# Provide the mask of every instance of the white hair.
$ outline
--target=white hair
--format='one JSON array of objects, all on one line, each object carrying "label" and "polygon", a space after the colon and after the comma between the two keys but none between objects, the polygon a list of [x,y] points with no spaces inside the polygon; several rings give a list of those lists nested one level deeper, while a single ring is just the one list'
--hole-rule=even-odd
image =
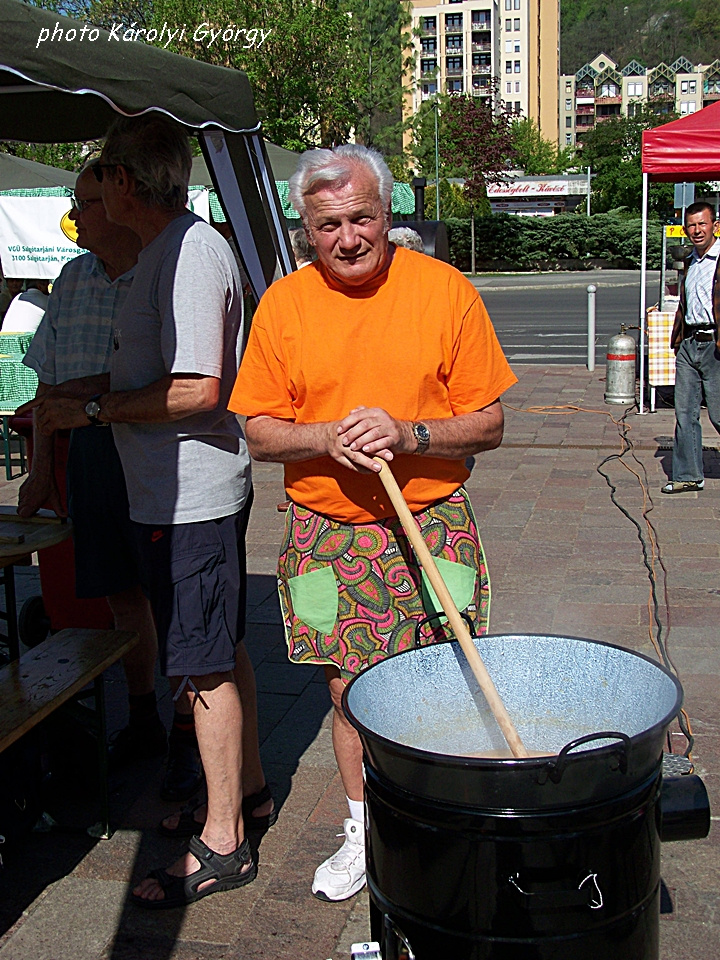
[{"label": "white hair", "polygon": [[396,245],[410,249],[420,253],[424,253],[424,246],[422,238],[418,232],[410,227],[402,226],[398,227],[393,227],[388,234],[388,240]]},{"label": "white hair", "polygon": [[307,219],[305,197],[317,187],[334,187],[340,189],[350,182],[353,174],[359,169],[369,172],[377,181],[379,196],[384,209],[388,209],[391,201],[393,182],[392,175],[381,155],[373,149],[357,144],[345,144],[330,149],[320,148],[307,151],[301,155],[295,172],[289,180],[289,199],[303,220]]}]

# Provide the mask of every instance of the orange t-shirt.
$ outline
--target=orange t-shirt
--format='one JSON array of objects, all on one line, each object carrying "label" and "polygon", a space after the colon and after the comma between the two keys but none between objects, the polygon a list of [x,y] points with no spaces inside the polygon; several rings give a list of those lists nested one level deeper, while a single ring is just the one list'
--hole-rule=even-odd
[{"label": "orange t-shirt", "polygon": [[[478,291],[456,270],[441,261],[398,247],[388,270],[367,285],[350,290],[342,287],[317,263],[275,282],[264,295],[253,319],[249,340],[229,404],[231,411],[249,416],[266,415],[300,424],[341,420],[356,406],[379,407],[401,420],[441,419],[476,411],[495,401],[516,379],[504,356]],[[341,522],[365,522],[395,515],[379,477],[350,471],[328,456],[285,464],[285,487],[293,501]],[[454,492],[470,475],[463,461],[400,454],[393,459],[392,469],[412,511],[418,511]]]}]

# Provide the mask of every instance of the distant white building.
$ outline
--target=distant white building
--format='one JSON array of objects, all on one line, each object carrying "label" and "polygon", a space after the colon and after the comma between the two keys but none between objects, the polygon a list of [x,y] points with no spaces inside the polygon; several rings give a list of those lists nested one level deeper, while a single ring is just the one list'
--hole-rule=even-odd
[{"label": "distant white building", "polygon": [[695,65],[682,56],[671,65],[661,64],[647,69],[635,59],[622,68],[611,58],[602,53],[574,74],[560,75],[559,90],[559,143],[563,146],[581,146],[584,134],[609,117],[623,115],[630,116],[643,104],[650,104],[658,114],[674,112],[682,116],[693,113],[707,105],[720,99],[720,59],[708,65]]},{"label": "distant white building", "polygon": [[513,175],[507,182],[500,184],[490,184],[486,189],[493,213],[505,212],[525,216],[548,216],[573,211],[579,206],[585,207],[587,195],[587,177],[583,175],[568,175],[534,176]]}]

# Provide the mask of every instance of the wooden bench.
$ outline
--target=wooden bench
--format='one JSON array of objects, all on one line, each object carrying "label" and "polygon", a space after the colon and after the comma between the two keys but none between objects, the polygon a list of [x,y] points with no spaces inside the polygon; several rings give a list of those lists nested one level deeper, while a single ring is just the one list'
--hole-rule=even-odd
[{"label": "wooden bench", "polygon": [[0,668],[0,753],[90,684],[94,684],[95,710],[99,753],[101,801],[101,823],[90,829],[93,835],[105,838],[110,837],[107,749],[103,674],[106,669],[126,654],[138,641],[138,634],[111,630],[65,629],[50,637],[18,659]]}]

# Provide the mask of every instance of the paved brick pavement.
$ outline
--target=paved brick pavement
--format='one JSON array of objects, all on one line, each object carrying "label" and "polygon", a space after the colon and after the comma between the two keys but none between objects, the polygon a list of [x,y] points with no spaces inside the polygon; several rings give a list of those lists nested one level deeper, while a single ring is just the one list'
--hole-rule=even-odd
[{"label": "paved brick pavement", "polygon": [[[23,861],[10,863],[0,877],[0,960],[245,960],[262,957],[277,960],[349,960],[350,943],[368,937],[367,893],[341,904],[320,903],[308,892],[314,867],[338,845],[335,835],[345,813],[342,788],[333,762],[326,690],[318,669],[287,664],[272,574],[283,521],[275,506],[284,497],[280,467],[262,464],[255,467],[256,500],[248,536],[250,583],[249,648],[258,672],[263,758],[282,813],[261,844],[259,879],[247,888],[209,898],[183,911],[144,914],[126,903],[127,881],[173,858],[178,846],[155,835],[155,822],[172,807],[156,799],[161,765],[149,763],[113,781],[113,808],[120,827],[110,841],[93,842],[80,832],[32,836]],[[493,583],[491,631],[576,635],[616,643],[653,655],[648,626],[648,581],[636,529],[610,501],[608,485],[596,469],[602,460],[622,452],[616,420],[625,408],[604,405],[601,373],[590,374],[581,367],[519,366],[520,383],[507,394],[505,441],[499,450],[478,456],[468,485],[483,535]],[[720,453],[706,451],[706,491],[669,498],[658,494],[669,468],[673,413],[667,409],[652,415],[626,417],[635,456],[608,460],[605,469],[624,507],[641,522],[643,494],[637,475],[647,477],[659,547],[666,568],[670,618],[669,648],[686,689],[686,705],[696,737],[695,763],[720,811],[720,707],[718,623],[720,619]],[[715,960],[720,942],[720,859],[715,829],[707,840],[664,845],[662,874],[667,891],[661,923],[661,960]],[[64,785],[72,801],[59,814],[87,823],[92,813],[92,787],[79,776]],[[115,728],[123,724],[123,679],[116,669],[109,677],[111,716]],[[36,570],[26,567],[18,576],[23,597],[38,591]],[[13,502],[18,483],[0,484],[0,502]],[[168,688],[160,681],[163,713],[170,717]],[[715,447],[718,438],[705,420],[706,443]],[[583,410],[542,411],[537,408],[567,405]],[[673,740],[682,750],[683,738],[674,731]]]}]

